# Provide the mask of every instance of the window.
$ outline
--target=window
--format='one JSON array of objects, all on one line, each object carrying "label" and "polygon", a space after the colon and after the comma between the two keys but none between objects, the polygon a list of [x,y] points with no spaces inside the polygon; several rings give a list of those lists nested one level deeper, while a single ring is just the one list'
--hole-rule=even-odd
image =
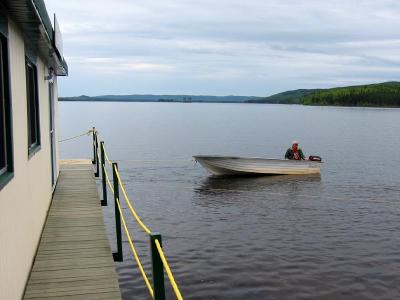
[{"label": "window", "polygon": [[3,54],[2,47],[3,42],[1,39],[0,44],[1,44],[0,49],[0,93],[1,101],[0,108],[1,126],[0,143],[1,147],[0,158],[0,175],[6,172],[7,168],[7,162],[6,158],[7,154],[6,139],[6,131],[5,108],[5,99],[3,89],[4,91],[4,75],[5,75],[3,71]]},{"label": "window", "polygon": [[35,65],[27,58],[26,61],[26,75],[27,97],[27,107],[28,129],[28,151],[29,155],[34,154],[40,147],[40,131],[39,112],[38,93],[37,74],[37,70]]},{"label": "window", "polygon": [[9,89],[8,55],[7,38],[0,33],[0,190],[9,179],[12,178],[13,166],[12,156],[13,152],[12,150],[11,129],[11,105]]}]

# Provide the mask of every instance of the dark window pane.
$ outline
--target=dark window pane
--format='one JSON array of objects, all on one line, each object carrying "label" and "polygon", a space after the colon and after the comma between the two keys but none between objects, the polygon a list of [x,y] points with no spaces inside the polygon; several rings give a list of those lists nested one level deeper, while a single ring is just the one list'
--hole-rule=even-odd
[{"label": "dark window pane", "polygon": [[35,92],[35,85],[34,70],[32,66],[30,66],[29,69],[29,79],[28,77],[29,83],[29,88],[30,86],[29,93],[29,107],[30,127],[31,145],[36,143],[36,128],[37,124],[36,121]]},{"label": "dark window pane", "polygon": [[[13,159],[12,138],[12,134],[11,109],[11,103],[9,85],[8,52],[7,39],[4,35],[0,34],[0,176],[7,172],[13,172]],[[4,182],[0,185],[0,189],[4,186]]]},{"label": "dark window pane", "polygon": [[6,156],[7,158],[6,136],[6,129],[5,108],[4,85],[4,72],[3,63],[4,65],[3,58],[3,53],[2,49],[3,47],[3,43],[1,39],[0,40],[0,174],[4,173],[7,169]]},{"label": "dark window pane", "polygon": [[31,148],[40,144],[39,135],[39,118],[38,103],[37,80],[36,67],[27,60],[26,65],[26,76],[27,98],[27,107],[28,129],[28,147],[30,151]]},{"label": "dark window pane", "polygon": [[30,109],[31,111],[30,102],[30,90],[31,90],[29,78],[29,65],[27,62],[26,67],[26,80],[27,98],[27,115],[28,133],[28,147],[30,147],[32,143],[31,132],[30,128],[31,120],[31,114]]}]

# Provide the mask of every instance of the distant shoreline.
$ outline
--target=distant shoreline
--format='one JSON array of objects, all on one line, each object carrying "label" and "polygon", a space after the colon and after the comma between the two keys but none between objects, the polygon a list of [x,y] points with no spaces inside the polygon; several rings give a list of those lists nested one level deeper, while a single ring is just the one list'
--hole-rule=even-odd
[{"label": "distant shoreline", "polygon": [[292,103],[279,103],[257,102],[233,102],[224,101],[226,102],[219,101],[221,102],[215,101],[194,101],[190,102],[176,101],[153,101],[143,100],[145,101],[137,100],[130,101],[126,100],[65,100],[60,98],[59,101],[62,102],[97,102],[102,103],[106,102],[111,103],[166,103],[176,103],[187,104],[191,103],[218,104],[246,104],[253,105],[257,104],[262,105],[287,105],[294,106],[299,105],[297,106],[314,107],[322,107],[345,108],[359,108],[380,109],[400,109],[400,106],[357,106],[335,105],[312,104]]},{"label": "distant shoreline", "polygon": [[168,101],[148,100],[119,100],[101,99],[77,100],[65,99],[61,97],[60,96],[59,101],[64,102],[117,102],[122,103],[120,102],[147,103],[185,103],[183,104],[190,103],[223,103],[254,104],[258,104],[253,102],[239,101],[204,101],[200,100],[194,101]]},{"label": "distant shoreline", "polygon": [[169,103],[173,102],[186,103],[245,103],[251,101],[255,101],[263,98],[260,97],[250,96],[220,96],[198,95],[150,95],[111,95],[93,96],[93,97],[84,95],[80,96],[70,97],[59,97],[59,101],[68,101],[72,102],[77,101],[82,101],[86,102],[90,101],[107,102],[150,102]]},{"label": "distant shoreline", "polygon": [[72,102],[140,102],[144,103],[148,102],[157,103],[232,103],[265,104],[292,104],[316,106],[355,107],[400,108],[400,82],[393,81],[374,84],[332,88],[328,89],[300,89],[283,92],[266,97],[248,96],[236,96],[232,95],[224,96],[198,95],[158,95],[150,94],[140,95],[136,94],[130,95],[114,95],[88,96],[84,95],[72,97],[59,97],[59,101]]}]

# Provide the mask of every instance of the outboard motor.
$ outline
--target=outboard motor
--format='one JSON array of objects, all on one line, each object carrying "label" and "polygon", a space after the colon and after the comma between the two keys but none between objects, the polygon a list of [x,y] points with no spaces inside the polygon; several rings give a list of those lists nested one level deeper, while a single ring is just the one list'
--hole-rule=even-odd
[{"label": "outboard motor", "polygon": [[313,156],[309,156],[308,160],[312,161],[321,162],[322,160],[323,159],[319,156],[317,156],[311,155]]}]

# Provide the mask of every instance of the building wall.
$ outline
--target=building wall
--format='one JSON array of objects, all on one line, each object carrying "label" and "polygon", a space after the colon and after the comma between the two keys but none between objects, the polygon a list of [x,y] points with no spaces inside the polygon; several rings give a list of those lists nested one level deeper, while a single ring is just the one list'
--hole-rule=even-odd
[{"label": "building wall", "polygon": [[[21,298],[28,278],[52,196],[51,175],[51,162],[49,128],[49,89],[48,82],[44,80],[47,69],[42,59],[38,57],[36,64],[38,75],[41,149],[29,159],[28,154],[27,108],[24,41],[21,33],[16,25],[10,20],[8,41],[10,64],[10,75],[12,100],[14,171],[14,177],[0,192],[0,299],[12,300]],[[57,81],[54,86],[57,91]]]}]

